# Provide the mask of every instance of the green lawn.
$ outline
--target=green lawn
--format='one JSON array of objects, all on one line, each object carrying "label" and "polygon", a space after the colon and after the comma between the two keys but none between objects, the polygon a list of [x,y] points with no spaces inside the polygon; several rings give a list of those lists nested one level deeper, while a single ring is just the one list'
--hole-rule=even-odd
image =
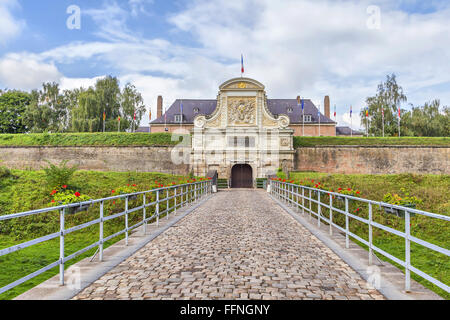
[{"label": "green lawn", "polygon": [[385,138],[379,137],[368,137],[370,138],[362,137],[302,137],[296,136],[294,139],[294,148],[304,147],[327,146],[346,145],[377,146],[384,145],[389,146],[406,145],[411,146],[415,145],[432,146],[450,146],[450,137],[400,137],[402,138],[390,137]]},{"label": "green lawn", "polygon": [[[450,175],[414,175],[410,174],[390,175],[352,175],[300,172],[294,172],[289,176],[298,184],[304,184],[314,179],[314,184],[320,182],[322,186],[336,191],[338,188],[360,190],[362,198],[381,201],[385,193],[401,193],[401,188],[405,188],[411,194],[421,199],[424,203],[417,205],[418,209],[444,215],[450,215]],[[428,249],[422,246],[411,243],[411,259],[412,265],[434,277],[445,284],[450,284],[450,259],[444,255]],[[450,250],[450,226],[448,222],[419,215],[411,218],[411,234],[416,237]],[[373,234],[373,241],[376,246],[398,258],[404,260],[404,239],[374,227]],[[404,219],[386,213],[376,205],[373,209],[373,219],[377,222],[403,232],[404,228]],[[350,219],[350,231],[368,241],[368,226],[354,219]],[[450,294],[411,272],[412,278],[436,292],[446,299],[450,299]],[[351,213],[368,219],[368,206],[357,202],[351,202],[349,208]],[[345,216],[334,211],[332,221],[345,228]],[[333,200],[334,206],[344,211],[344,203]],[[329,211],[322,208],[322,214],[329,219]],[[377,253],[378,258],[386,261],[387,259]],[[312,207],[317,213],[317,206],[313,205]],[[353,212],[360,207],[358,213]],[[330,200],[327,196],[325,201]]]},{"label": "green lawn", "polygon": [[[43,171],[26,171],[12,170],[12,176],[6,177],[0,177],[0,215],[15,213],[49,206],[50,198],[50,192],[45,183],[45,175]],[[77,171],[70,183],[69,187],[89,196],[94,199],[112,196],[112,190],[130,184],[136,184],[140,191],[153,189],[155,185],[155,180],[162,184],[185,182],[185,177],[156,173],[125,173]],[[58,238],[0,257],[0,288],[59,259],[59,240]],[[59,215],[56,211],[29,217],[16,219],[12,221],[0,222],[0,250],[59,230]],[[65,245],[66,256],[75,252],[97,241],[99,233],[98,224],[70,234],[66,237]],[[59,272],[59,266],[1,295],[0,299],[11,299],[55,275]],[[66,228],[78,225],[99,218],[99,204],[92,206],[88,211],[66,216]],[[105,237],[123,229],[125,225],[124,217],[105,222],[104,233]],[[105,204],[105,216],[124,211],[124,200],[117,200],[115,204],[110,201]],[[129,215],[129,226],[142,220],[142,210]],[[66,264],[66,268],[72,264],[86,257],[94,255],[96,248],[84,254]],[[130,208],[142,205],[142,197],[130,202]],[[106,247],[123,238],[123,236],[110,240]],[[147,216],[154,212],[154,208],[147,208]],[[155,196],[147,197],[147,203],[154,201]],[[161,211],[165,209],[165,204],[160,204]]]}]

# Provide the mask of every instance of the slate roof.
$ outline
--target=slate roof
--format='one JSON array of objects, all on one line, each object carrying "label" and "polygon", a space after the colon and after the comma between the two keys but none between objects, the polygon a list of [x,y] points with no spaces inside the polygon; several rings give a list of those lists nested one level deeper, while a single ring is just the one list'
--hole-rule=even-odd
[{"label": "slate roof", "polygon": [[364,133],[360,131],[352,130],[351,131],[350,127],[336,127],[336,135],[351,136],[351,132],[354,135],[364,135]]},{"label": "slate roof", "polygon": [[[217,105],[217,100],[198,100],[182,99],[184,100],[177,99],[167,111],[167,124],[179,124],[179,122],[175,122],[175,115],[180,115],[180,108],[181,100],[183,103],[183,124],[192,124],[194,119],[198,115],[209,115],[213,113]],[[282,114],[288,115],[292,124],[298,124],[302,123],[301,117],[302,113],[301,106],[297,106],[297,99],[267,99],[268,109],[276,116]],[[311,115],[312,119],[311,123],[318,123],[318,110],[311,100],[305,99],[304,115]],[[320,123],[333,123],[335,122],[321,113],[320,118]],[[152,121],[151,124],[165,124],[164,113],[162,116]],[[289,112],[288,108],[292,108],[292,112]],[[199,112],[194,112],[196,108]]]}]

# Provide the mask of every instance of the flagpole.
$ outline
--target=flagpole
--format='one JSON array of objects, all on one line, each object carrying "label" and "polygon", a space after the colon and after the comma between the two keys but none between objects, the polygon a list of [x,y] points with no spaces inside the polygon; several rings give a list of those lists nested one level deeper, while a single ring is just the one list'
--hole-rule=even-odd
[{"label": "flagpole", "polygon": [[383,138],[385,136],[384,131],[384,108],[382,105],[382,134]]},{"label": "flagpole", "polygon": [[400,138],[401,133],[400,130],[400,114],[401,110],[400,112],[400,107],[398,107],[398,133],[399,133],[398,137]]},{"label": "flagpole", "polygon": [[353,134],[352,127],[352,107],[351,105],[350,111],[351,125],[350,130],[351,128],[351,137],[353,137],[352,132]]},{"label": "flagpole", "polygon": [[320,108],[320,104],[318,104],[318,112],[319,128],[319,135],[318,135],[320,138],[321,134],[321,124],[320,117],[321,119]]}]

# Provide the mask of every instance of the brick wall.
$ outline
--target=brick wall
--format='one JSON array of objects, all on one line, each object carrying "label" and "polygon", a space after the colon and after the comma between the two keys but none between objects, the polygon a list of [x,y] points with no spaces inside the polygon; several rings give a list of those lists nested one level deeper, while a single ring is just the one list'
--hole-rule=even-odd
[{"label": "brick wall", "polygon": [[450,174],[450,147],[437,147],[393,146],[387,147],[377,146],[373,147],[351,146],[333,146],[331,147],[310,147],[297,149],[296,153],[294,166],[296,171],[311,171],[331,173],[360,174],[394,174],[405,173],[428,174]]}]

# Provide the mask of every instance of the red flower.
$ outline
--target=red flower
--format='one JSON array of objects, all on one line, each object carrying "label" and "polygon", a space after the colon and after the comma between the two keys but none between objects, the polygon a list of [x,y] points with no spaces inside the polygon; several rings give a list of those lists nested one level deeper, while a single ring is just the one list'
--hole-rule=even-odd
[{"label": "red flower", "polygon": [[113,201],[114,206],[116,203],[116,201]]},{"label": "red flower", "polygon": [[130,185],[131,184],[127,184],[128,188]]},{"label": "red flower", "polygon": [[358,207],[356,211],[358,212],[362,209],[359,208]]},{"label": "red flower", "polygon": [[80,197],[82,195],[78,192],[77,191],[74,195],[77,197]]},{"label": "red flower", "polygon": [[357,191],[356,194],[360,194],[360,191]]},{"label": "red flower", "polygon": [[112,193],[115,193],[115,190],[112,190]]},{"label": "red flower", "polygon": [[51,195],[53,195],[57,193],[57,190],[53,190],[51,193]]},{"label": "red flower", "polygon": [[53,203],[55,203],[55,200],[50,201]]},{"label": "red flower", "polygon": [[314,183],[314,180],[311,180],[312,183]]},{"label": "red flower", "polygon": [[338,188],[338,191],[342,191],[342,188]]},{"label": "red flower", "polygon": [[315,187],[316,188],[319,186],[316,184]]},{"label": "red flower", "polygon": [[346,189],[349,191],[351,191],[351,188]]},{"label": "red flower", "polygon": [[321,185],[320,181],[318,184],[319,185]]},{"label": "red flower", "polygon": [[67,185],[63,185],[62,188],[65,189],[67,188]]},{"label": "red flower", "polygon": [[138,185],[134,184],[131,186],[135,187]]}]

